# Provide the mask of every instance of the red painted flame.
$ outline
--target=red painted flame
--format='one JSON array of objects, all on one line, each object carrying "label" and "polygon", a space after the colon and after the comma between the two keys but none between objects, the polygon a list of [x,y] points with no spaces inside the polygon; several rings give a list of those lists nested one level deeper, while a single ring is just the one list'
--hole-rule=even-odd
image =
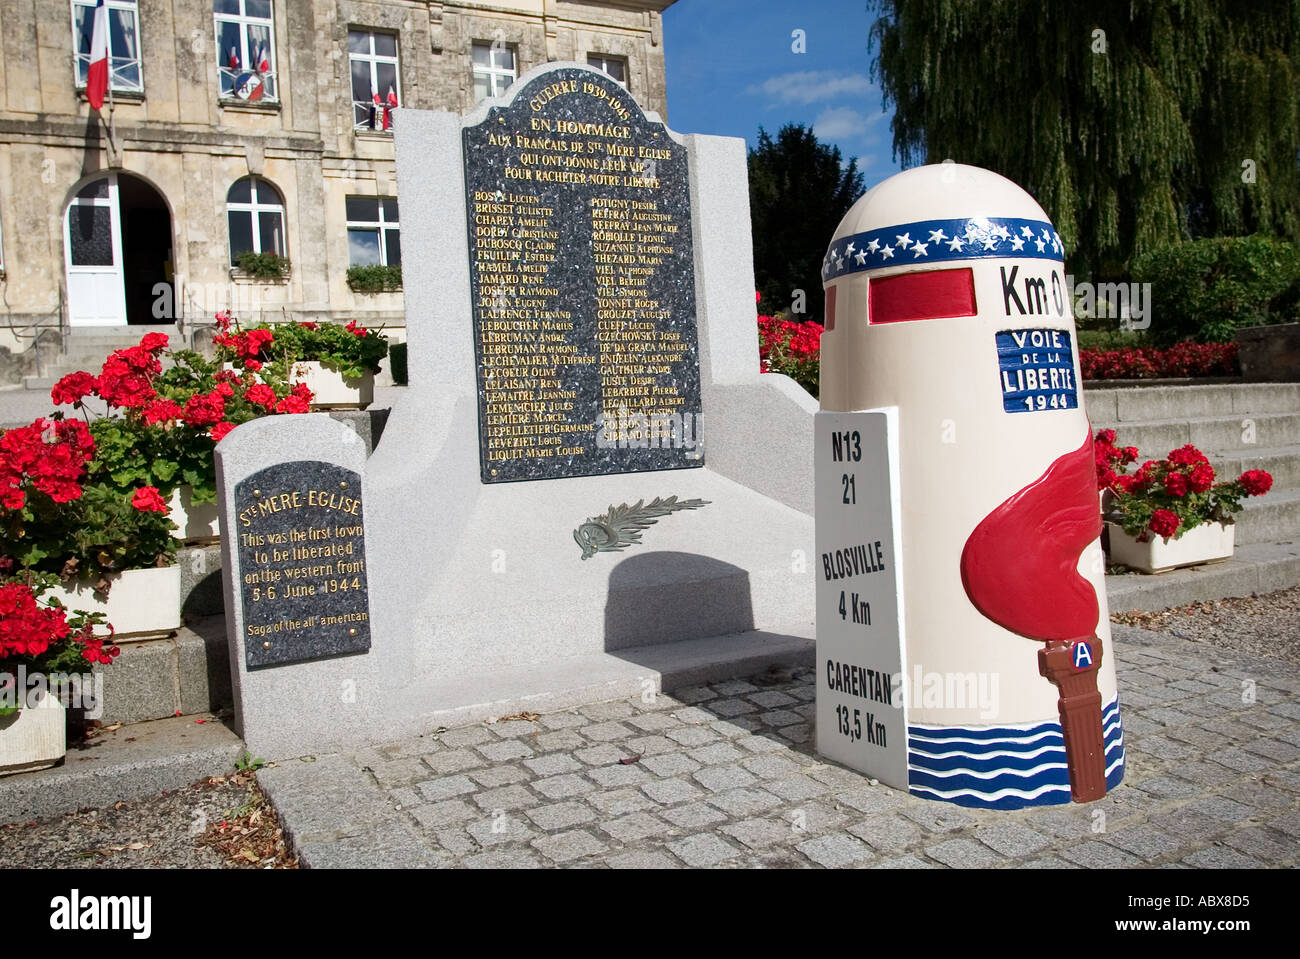
[{"label": "red painted flame", "polygon": [[1082,551],[1100,535],[1102,526],[1096,489],[1091,437],[1077,450],[1059,457],[1039,478],[1012,496],[984,518],[968,538],[961,557],[962,581],[969,599],[984,616],[1016,633],[1038,641],[1070,640],[1093,635],[1100,614],[1094,586],[1076,568]]}]

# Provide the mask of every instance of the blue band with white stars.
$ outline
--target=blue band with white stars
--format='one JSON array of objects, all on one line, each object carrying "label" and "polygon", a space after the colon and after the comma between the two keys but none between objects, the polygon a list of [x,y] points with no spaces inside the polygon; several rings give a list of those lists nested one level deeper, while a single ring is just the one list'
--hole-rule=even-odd
[{"label": "blue band with white stars", "polygon": [[1050,222],[1017,218],[982,217],[920,221],[882,228],[841,238],[833,242],[823,263],[822,279],[826,281],[863,271],[915,262],[933,262],[1005,257],[1024,257],[1063,262],[1063,244]]}]

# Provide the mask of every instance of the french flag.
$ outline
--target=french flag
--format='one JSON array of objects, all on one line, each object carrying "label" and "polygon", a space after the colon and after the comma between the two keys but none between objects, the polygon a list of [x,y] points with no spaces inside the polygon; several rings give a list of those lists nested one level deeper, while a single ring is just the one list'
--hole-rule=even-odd
[{"label": "french flag", "polygon": [[369,107],[368,120],[368,126],[371,130],[375,129],[377,114],[381,101],[378,93],[371,84],[372,94],[372,102]]},{"label": "french flag", "polygon": [[392,110],[398,106],[398,99],[394,89],[390,84],[390,89],[388,93],[383,113],[382,124],[382,129],[386,131],[390,129],[392,121]]},{"label": "french flag", "polygon": [[107,9],[104,0],[98,0],[93,15],[93,20],[90,59],[87,76],[86,96],[92,108],[97,111],[102,108],[109,83],[109,34]]},{"label": "french flag", "polygon": [[230,70],[235,71],[239,70],[240,66],[240,61],[236,47],[232,45],[228,62],[228,66]]},{"label": "french flag", "polygon": [[264,43],[259,45],[256,61],[256,68],[258,73],[265,73],[269,72],[270,68],[269,60],[266,54],[266,46]]}]

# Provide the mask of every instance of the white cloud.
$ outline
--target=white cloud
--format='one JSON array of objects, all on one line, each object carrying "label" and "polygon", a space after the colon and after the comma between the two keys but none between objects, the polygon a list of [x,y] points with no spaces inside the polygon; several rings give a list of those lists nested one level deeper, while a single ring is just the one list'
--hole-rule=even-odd
[{"label": "white cloud", "polygon": [[813,124],[813,131],[820,141],[855,140],[863,136],[867,130],[870,121],[856,110],[846,107],[828,107],[819,114]]},{"label": "white cloud", "polygon": [[875,89],[864,74],[841,74],[831,71],[803,71],[784,74],[768,78],[760,84],[751,85],[747,91],[752,94],[764,94],[783,103],[808,103],[848,96],[862,96]]}]

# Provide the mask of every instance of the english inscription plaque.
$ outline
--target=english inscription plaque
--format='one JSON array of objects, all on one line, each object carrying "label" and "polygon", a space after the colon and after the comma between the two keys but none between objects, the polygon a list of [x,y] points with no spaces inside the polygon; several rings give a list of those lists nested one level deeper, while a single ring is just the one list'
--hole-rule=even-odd
[{"label": "english inscription plaque", "polygon": [[252,669],[370,650],[370,626],[361,481],[357,473],[322,461],[300,461],[277,464],[250,476],[235,486],[235,527],[247,666]]},{"label": "english inscription plaque", "polygon": [[699,418],[701,407],[687,150],[670,137],[664,124],[650,122],[625,89],[603,73],[567,67],[528,82],[508,107],[493,107],[483,122],[463,130],[482,481],[488,483],[697,467],[704,465]]}]

